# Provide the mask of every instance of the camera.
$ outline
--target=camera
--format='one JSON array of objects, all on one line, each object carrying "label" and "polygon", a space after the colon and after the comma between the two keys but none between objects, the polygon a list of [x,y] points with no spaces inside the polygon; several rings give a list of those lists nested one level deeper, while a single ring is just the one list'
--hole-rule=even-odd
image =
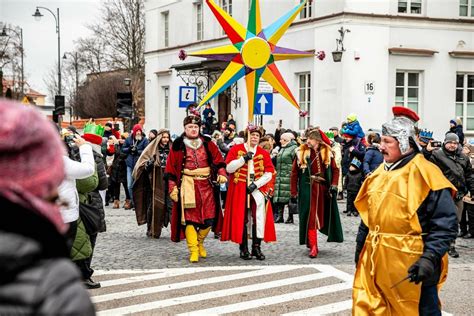
[{"label": "camera", "polygon": [[64,138],[64,140],[67,146],[71,148],[72,147],[76,147],[76,145],[74,141],[74,136],[72,135],[66,135]]},{"label": "camera", "polygon": [[442,142],[440,141],[431,141],[431,146],[437,148],[442,147]]}]

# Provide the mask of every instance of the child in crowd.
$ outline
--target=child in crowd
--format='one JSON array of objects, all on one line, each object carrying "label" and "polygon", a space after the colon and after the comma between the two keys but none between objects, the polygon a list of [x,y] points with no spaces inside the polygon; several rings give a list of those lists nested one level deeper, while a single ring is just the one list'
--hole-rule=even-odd
[{"label": "child in crowd", "polygon": [[347,176],[347,203],[346,210],[343,212],[347,213],[347,216],[359,216],[358,212],[354,205],[354,202],[363,183],[364,177],[361,167],[362,167],[362,162],[355,157],[351,162]]}]

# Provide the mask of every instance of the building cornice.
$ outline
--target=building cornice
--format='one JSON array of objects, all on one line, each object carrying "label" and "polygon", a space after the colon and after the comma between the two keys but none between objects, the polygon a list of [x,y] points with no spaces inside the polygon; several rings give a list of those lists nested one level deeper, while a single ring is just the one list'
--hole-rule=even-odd
[{"label": "building cornice", "polygon": [[439,53],[438,51],[427,49],[410,48],[400,47],[394,47],[388,49],[389,53],[393,55],[411,56],[428,57],[432,57],[434,54]]},{"label": "building cornice", "polygon": [[[376,14],[372,14],[351,12],[341,12],[337,13],[315,18],[300,20],[292,23],[290,27],[305,25],[317,22],[329,20],[337,18],[368,18],[375,19],[392,20],[414,22],[431,22],[444,23],[457,24],[470,25],[474,26],[474,19],[466,18],[453,19],[443,18],[436,18],[420,16],[404,15]],[[168,52],[195,46],[198,45],[204,45],[221,41],[227,39],[227,37],[223,36],[222,37],[200,41],[196,41],[181,45],[144,52],[145,55]]]},{"label": "building cornice", "polygon": [[449,55],[454,58],[455,58],[474,59],[474,51],[453,51],[449,52]]}]

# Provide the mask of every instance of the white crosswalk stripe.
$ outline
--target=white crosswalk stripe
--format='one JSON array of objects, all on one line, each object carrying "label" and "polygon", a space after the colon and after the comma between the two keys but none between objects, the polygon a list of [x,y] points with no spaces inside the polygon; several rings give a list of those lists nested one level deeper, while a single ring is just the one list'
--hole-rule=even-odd
[{"label": "white crosswalk stripe", "polygon": [[[117,315],[150,313],[155,314],[199,315],[212,315],[237,313],[242,311],[264,313],[266,308],[272,308],[274,314],[281,314],[278,310],[284,305],[310,298],[317,298],[322,302],[325,295],[338,295],[339,300],[330,304],[322,304],[320,311],[344,311],[349,315],[351,306],[347,303],[352,285],[352,276],[329,265],[283,265],[281,266],[262,266],[189,268],[154,270],[134,270],[96,271],[95,276],[102,283],[102,288],[91,291],[92,299],[95,304],[99,315]],[[288,312],[305,314],[318,306],[309,304],[296,305]],[[197,278],[188,278],[195,274],[200,274]],[[328,302],[335,299],[331,297]]]},{"label": "white crosswalk stripe", "polygon": [[247,266],[182,268],[154,270],[130,270],[96,271],[95,276],[102,284],[101,289],[91,290],[91,298],[96,306],[98,315],[154,315],[171,314],[180,316],[211,315],[251,315],[256,314],[293,316],[298,315],[350,315],[352,306],[351,293],[353,276],[332,266],[315,264],[311,265]]}]

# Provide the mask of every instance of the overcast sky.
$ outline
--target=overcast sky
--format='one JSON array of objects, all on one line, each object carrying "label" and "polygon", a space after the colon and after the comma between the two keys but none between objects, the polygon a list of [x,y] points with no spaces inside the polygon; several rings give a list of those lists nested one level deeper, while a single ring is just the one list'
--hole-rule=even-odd
[{"label": "overcast sky", "polygon": [[[55,67],[57,59],[57,37],[54,18],[50,13],[45,10],[40,9],[41,13],[44,15],[40,21],[36,21],[33,15],[37,6],[47,7],[56,14],[56,8],[59,8],[60,16],[61,58],[64,52],[73,51],[74,45],[74,41],[80,37],[84,37],[90,35],[90,31],[86,28],[86,25],[96,21],[99,17],[102,0],[62,0],[52,1],[30,0],[0,0],[0,23],[6,23],[21,27],[23,30],[23,36],[25,56],[24,63],[25,73],[25,77],[30,84],[32,88],[46,95],[47,91],[43,79],[51,68]],[[4,72],[9,73],[8,68]]]}]

